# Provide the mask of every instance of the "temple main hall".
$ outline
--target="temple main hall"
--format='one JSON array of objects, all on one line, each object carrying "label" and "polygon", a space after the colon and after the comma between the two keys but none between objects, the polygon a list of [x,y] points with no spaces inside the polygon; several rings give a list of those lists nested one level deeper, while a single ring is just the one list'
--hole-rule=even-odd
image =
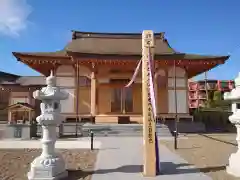
[{"label": "temple main hall", "polygon": [[[62,112],[67,122],[77,117],[81,120],[87,118],[94,119],[95,123],[142,123],[142,109],[141,74],[140,71],[135,81],[128,89],[124,86],[129,82],[142,55],[142,33],[106,33],[86,32],[72,31],[72,39],[61,51],[49,52],[12,52],[16,59],[43,75],[38,77],[20,77],[16,78],[17,83],[7,84],[2,84],[6,89],[11,88],[9,98],[9,105],[20,104],[33,108],[38,104],[32,97],[33,87],[41,87],[44,83],[44,76],[48,76],[52,69],[57,79],[57,84],[70,93],[69,99],[62,101]],[[190,118],[188,103],[188,79],[207,71],[225,62],[230,56],[222,56],[191,54],[176,51],[168,42],[163,32],[154,34],[155,41],[154,56],[154,83],[156,99],[157,113],[158,117],[165,118],[174,118],[175,112],[175,86],[177,95],[177,113],[180,118]],[[176,66],[176,76],[174,72],[174,62]],[[10,122],[13,116],[8,116]],[[176,85],[174,84],[176,78]]]}]

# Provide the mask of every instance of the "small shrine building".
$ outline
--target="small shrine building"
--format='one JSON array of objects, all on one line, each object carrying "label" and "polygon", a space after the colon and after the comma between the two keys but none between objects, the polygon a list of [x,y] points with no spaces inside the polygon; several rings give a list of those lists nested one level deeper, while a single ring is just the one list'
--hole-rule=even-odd
[{"label": "small shrine building", "polygon": [[[77,117],[94,117],[96,123],[120,123],[120,119],[125,117],[129,123],[135,122],[142,123],[142,105],[141,82],[141,69],[134,83],[128,88],[124,88],[131,78],[139,60],[141,59],[142,53],[142,33],[102,33],[84,32],[72,31],[72,40],[61,51],[51,52],[13,52],[13,54],[18,60],[47,77],[52,69],[56,75],[58,85],[67,90],[70,94],[69,99],[62,101],[62,112],[67,119],[73,119]],[[225,62],[230,56],[219,56],[191,54],[181,53],[174,50],[169,44],[163,33],[155,33],[154,65],[155,73],[154,79],[157,109],[158,116],[167,117],[171,118],[175,116],[174,63],[176,64],[176,81],[177,103],[177,112],[180,117],[189,117],[188,96],[188,79],[201,73],[211,69]]]}]

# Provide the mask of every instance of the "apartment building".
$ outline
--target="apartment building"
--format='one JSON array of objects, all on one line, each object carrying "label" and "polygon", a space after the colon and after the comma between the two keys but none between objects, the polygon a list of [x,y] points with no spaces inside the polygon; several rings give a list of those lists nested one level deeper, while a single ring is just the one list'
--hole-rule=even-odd
[{"label": "apartment building", "polygon": [[227,92],[233,89],[234,87],[234,81],[232,80],[210,80],[204,81],[206,80],[195,81],[189,80],[188,85],[189,93],[188,97],[189,101],[189,108],[191,109],[195,109],[199,107],[203,107],[204,106],[207,99],[207,92],[221,91],[222,93]]}]

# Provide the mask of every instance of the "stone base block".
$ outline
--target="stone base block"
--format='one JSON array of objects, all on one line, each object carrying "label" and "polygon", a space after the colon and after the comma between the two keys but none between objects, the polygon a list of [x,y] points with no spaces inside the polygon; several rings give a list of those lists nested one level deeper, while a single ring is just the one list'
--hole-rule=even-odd
[{"label": "stone base block", "polygon": [[239,152],[231,154],[230,158],[229,159],[229,166],[227,166],[226,170],[228,174],[229,174],[236,177],[240,177],[240,150]]},{"label": "stone base block", "polygon": [[40,171],[39,173],[39,177],[32,177],[30,171],[28,174],[28,180],[64,180],[66,177],[66,180],[68,176],[68,172],[66,171],[62,173],[57,175],[54,177],[40,177]]},{"label": "stone base block", "polygon": [[42,157],[40,156],[35,159],[31,164],[31,169],[29,173],[28,174],[28,180],[59,180],[67,177],[68,175],[68,174],[65,168],[65,164],[63,158],[59,155],[54,155],[56,156],[46,157]]}]

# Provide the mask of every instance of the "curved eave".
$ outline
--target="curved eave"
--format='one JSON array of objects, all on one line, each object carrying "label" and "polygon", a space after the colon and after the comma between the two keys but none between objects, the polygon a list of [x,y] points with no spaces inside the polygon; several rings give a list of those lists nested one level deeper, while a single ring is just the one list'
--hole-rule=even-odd
[{"label": "curved eave", "polygon": [[[155,54],[154,57],[155,60],[189,60],[193,61],[198,60],[221,60],[225,61],[231,56],[220,56],[202,55],[191,54],[181,53],[169,53],[165,54]],[[108,54],[84,53],[71,51],[67,51],[68,56],[73,56],[81,58],[81,57],[86,58],[91,58],[95,57],[107,59],[115,59],[113,58],[119,59],[124,58],[126,59],[137,60],[143,56],[139,54]]]},{"label": "curved eave", "polygon": [[[77,52],[67,51],[65,56],[60,55],[52,54],[51,55],[47,53],[46,54],[42,53],[38,54],[34,53],[31,54],[27,53],[23,53],[13,52],[13,55],[16,57],[18,61],[31,60],[46,60],[46,59],[58,61],[56,60],[71,60],[74,56],[78,58],[93,58],[93,57],[101,59],[103,58],[107,60],[108,59],[120,59],[124,58],[131,60],[136,60],[142,57],[138,54],[127,54],[123,55],[117,54],[101,54],[85,53],[81,53]],[[229,59],[230,56],[218,56],[198,55],[194,54],[176,53],[170,53],[166,54],[155,54],[154,57],[155,60],[188,60],[192,61],[201,60],[208,61],[215,60],[219,60],[223,62],[219,64],[225,63],[224,62]]]},{"label": "curved eave", "polygon": [[[41,53],[24,53],[14,52],[12,53],[16,58],[17,60],[25,64],[36,71],[46,76],[49,75],[50,71],[51,70],[53,69],[61,63],[61,61],[70,62],[71,62],[71,57],[70,57],[66,55],[59,55],[59,52]],[[50,62],[51,64],[48,63]],[[60,53],[62,53],[61,51]],[[39,65],[40,63],[40,67]]]},{"label": "curved eave", "polygon": [[16,57],[18,61],[22,61],[24,58],[28,58],[37,59],[35,58],[42,59],[57,59],[55,58],[60,59],[70,59],[72,58],[66,55],[57,55],[59,54],[54,52],[52,53],[24,53],[16,52],[12,52],[12,54]]}]

